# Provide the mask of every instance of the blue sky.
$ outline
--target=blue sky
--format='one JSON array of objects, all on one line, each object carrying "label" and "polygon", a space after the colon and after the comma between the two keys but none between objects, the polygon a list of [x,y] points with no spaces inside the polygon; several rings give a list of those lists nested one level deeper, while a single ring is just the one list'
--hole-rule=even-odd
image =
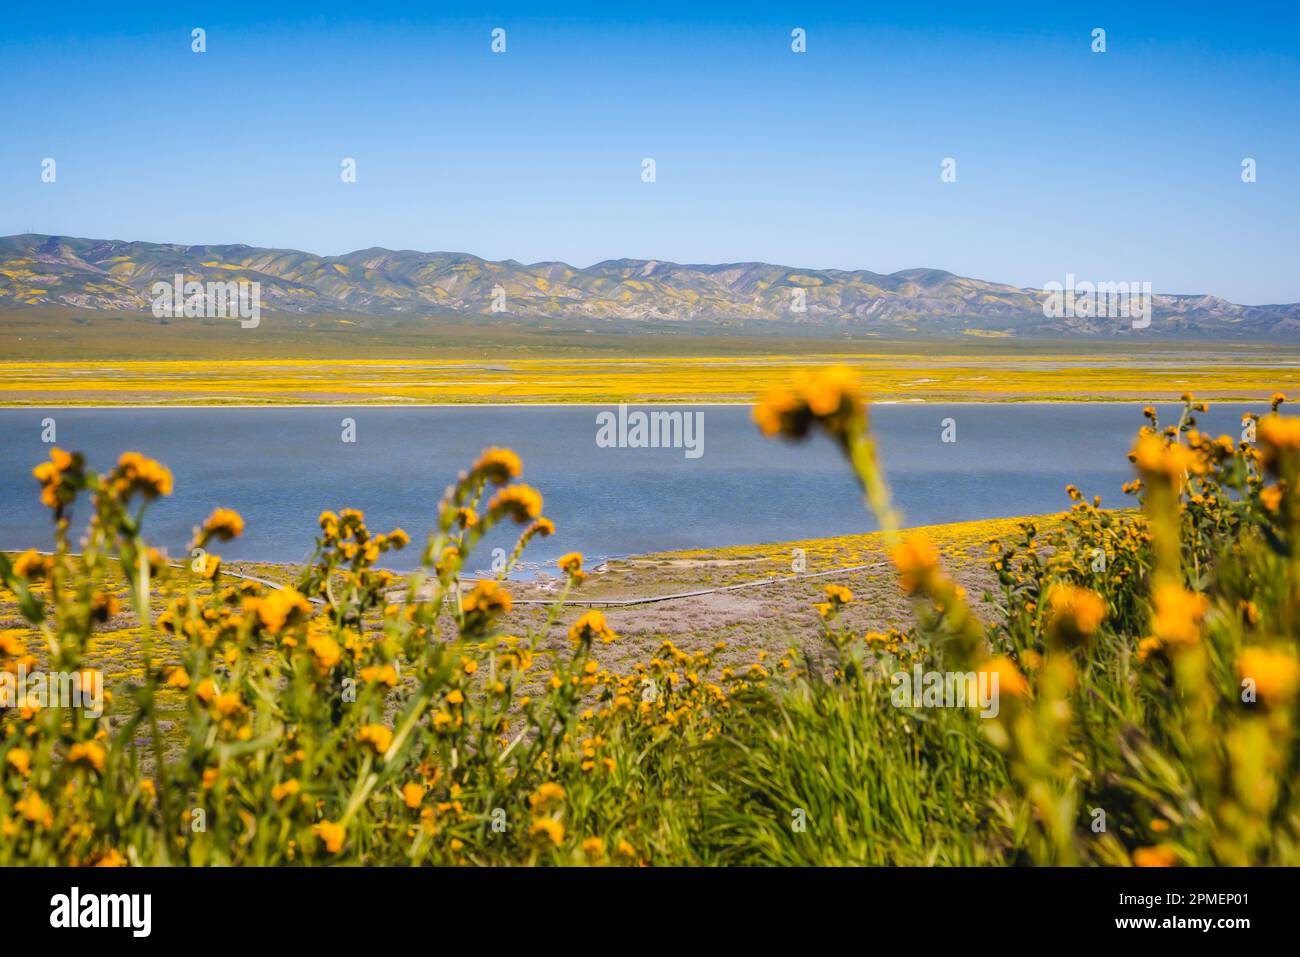
[{"label": "blue sky", "polygon": [[[371,246],[458,251],[528,262],[557,259],[581,266],[621,256],[695,262],[760,260],[798,266],[895,270],[921,265],[1024,286],[1079,279],[1150,281],[1158,293],[1212,293],[1246,303],[1300,301],[1300,13],[1281,4],[998,4],[995,13],[972,4],[730,5],[651,3],[610,10],[608,4],[499,5],[283,3],[11,4],[0,27],[0,92],[9,108],[0,148],[0,234],[27,232],[188,243],[242,242],[334,254]],[[792,28],[807,29],[807,54],[790,52]],[[1092,28],[1107,30],[1107,53],[1090,52]],[[1258,182],[1241,183],[1242,158],[1257,160]],[[207,30],[207,53],[190,52],[193,27]],[[39,180],[44,157],[57,159],[57,183]],[[507,53],[489,51],[494,27],[506,29]],[[344,157],[357,160],[358,182],[339,179]],[[956,159],[957,182],[940,182],[944,158]],[[657,182],[640,180],[645,157],[656,160]]]}]

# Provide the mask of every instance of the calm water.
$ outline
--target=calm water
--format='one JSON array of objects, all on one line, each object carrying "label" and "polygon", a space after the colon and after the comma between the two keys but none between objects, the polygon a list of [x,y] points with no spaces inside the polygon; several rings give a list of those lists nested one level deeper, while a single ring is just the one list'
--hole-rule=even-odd
[{"label": "calm water", "polygon": [[[218,505],[237,509],[247,521],[245,537],[219,548],[224,557],[299,562],[310,554],[317,515],[324,509],[362,508],[372,529],[406,528],[418,544],[431,526],[437,502],[451,478],[487,444],[510,446],[525,460],[524,480],[541,490],[558,535],[534,543],[526,557],[544,562],[573,549],[593,559],[664,550],[792,540],[867,531],[875,527],[838,452],[823,438],[799,445],[764,440],[742,407],[704,407],[704,455],[688,459],[681,449],[600,448],[596,443],[598,408],[360,408],[0,410],[0,550],[50,546],[51,527],[29,470],[49,453],[41,438],[43,418],[55,418],[59,447],[84,451],[93,467],[107,469],[123,449],[136,449],[167,463],[176,477],[175,495],[154,505],[146,524],[151,540],[180,556],[193,526]],[[1132,476],[1124,456],[1141,421],[1139,405],[965,405],[875,406],[872,417],[898,504],[910,525],[1033,514],[1066,509],[1068,482],[1114,506],[1128,501],[1119,488]],[[1239,434],[1242,405],[1220,405],[1201,419],[1206,431]],[[341,419],[356,420],[356,443],[341,442]],[[956,443],[941,442],[944,418],[956,419]],[[414,546],[391,562],[400,569],[419,555]],[[483,550],[474,564],[485,568],[491,556]],[[1162,405],[1162,421],[1174,411]]]}]

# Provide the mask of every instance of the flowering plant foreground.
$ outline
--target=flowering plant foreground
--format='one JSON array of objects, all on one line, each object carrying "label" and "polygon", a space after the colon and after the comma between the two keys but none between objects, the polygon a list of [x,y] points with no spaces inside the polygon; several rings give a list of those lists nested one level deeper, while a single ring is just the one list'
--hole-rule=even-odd
[{"label": "flowering plant foreground", "polygon": [[[1244,865],[1300,863],[1297,708],[1300,691],[1300,420],[1277,413],[1247,418],[1242,441],[1200,433],[1190,395],[1177,422],[1162,427],[1151,409],[1131,451],[1139,510],[1107,511],[1072,487],[1068,520],[1047,533],[1025,522],[1022,541],[993,544],[989,556],[999,584],[981,617],[929,542],[900,531],[857,382],[849,370],[828,367],[763,396],[754,415],[764,433],[797,441],[820,429],[840,446],[890,544],[899,586],[912,601],[915,623],[904,631],[856,633],[841,622],[853,592],[833,583],[818,606],[828,654],[810,661],[791,650],[783,670],[719,668],[713,651],[685,652],[668,641],[625,675],[601,665],[600,648],[618,638],[598,610],[561,625],[565,599],[584,581],[581,554],[559,559],[565,590],[538,625],[514,635],[503,624],[513,604],[505,578],[532,538],[555,532],[515,453],[491,447],[446,491],[414,574],[400,577],[378,566],[387,552],[413,546],[406,531],[374,532],[355,509],[322,514],[315,556],[291,588],[230,579],[212,548],[243,533],[239,514],[219,508],[197,529],[191,547],[205,559],[177,569],[143,537],[149,503],[173,491],[166,466],[128,451],[108,473],[96,474],[78,454],[55,450],[34,472],[55,524],[55,551],[0,558],[0,597],[15,603],[26,625],[0,630],[0,670],[84,671],[97,628],[120,610],[110,580],[124,578],[144,664],[139,678],[111,689],[102,716],[27,700],[0,712],[0,864],[144,865],[427,864],[971,864]],[[889,676],[915,668],[996,676],[998,709],[898,707]],[[461,584],[461,572],[483,535],[498,525],[516,525],[519,540],[500,579]],[[163,703],[179,701],[179,723],[160,720]],[[91,513],[74,534],[73,506]]]}]

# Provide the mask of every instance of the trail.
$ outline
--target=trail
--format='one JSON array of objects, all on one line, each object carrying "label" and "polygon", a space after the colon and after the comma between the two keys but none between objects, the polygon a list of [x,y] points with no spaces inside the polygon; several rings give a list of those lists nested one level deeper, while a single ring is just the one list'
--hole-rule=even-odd
[{"label": "trail", "polygon": [[[628,599],[568,599],[563,604],[584,607],[624,607],[698,597],[724,592],[773,584],[777,584],[824,577],[857,570],[884,567],[890,563],[878,562],[836,567],[825,571],[801,573],[785,576],[774,577],[712,588],[654,596]],[[556,600],[536,599],[521,599],[513,601],[513,605],[552,606],[560,603]]]},{"label": "trail", "polygon": [[[725,592],[757,587],[820,578],[855,571],[889,566],[888,561],[843,566],[821,571],[779,576],[705,589],[626,599],[592,599],[570,598],[561,603],[567,606],[599,608],[604,607],[627,607],[700,597]],[[287,586],[274,581],[224,569],[223,575],[242,580],[250,581],[280,590]],[[549,607],[561,604],[558,599],[516,599],[512,605]],[[457,581],[460,586],[471,586],[484,579],[464,578]],[[168,561],[167,566],[181,570],[186,567],[184,563]],[[403,597],[405,592],[388,592],[385,597]],[[324,604],[323,599],[309,596],[308,600],[314,604]],[[106,556],[110,560],[121,562],[119,556]],[[53,555],[53,552],[39,551],[43,555]],[[78,558],[80,553],[67,553]]]}]

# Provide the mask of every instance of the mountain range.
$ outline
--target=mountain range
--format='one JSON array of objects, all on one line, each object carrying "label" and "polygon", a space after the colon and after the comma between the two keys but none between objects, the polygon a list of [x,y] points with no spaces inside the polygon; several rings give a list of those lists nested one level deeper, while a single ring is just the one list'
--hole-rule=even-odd
[{"label": "mountain range", "polygon": [[1043,309],[1048,292],[958,276],[940,269],[914,268],[884,275],[866,270],[809,269],[755,262],[703,265],[616,258],[581,269],[562,262],[489,261],[469,254],[369,248],[339,256],[239,245],[187,245],[26,234],[0,238],[0,311],[52,305],[85,312],[151,313],[154,283],[171,283],[177,274],[202,282],[257,281],[263,310],[284,317],[343,316],[360,325],[468,315],[626,325],[688,323],[764,331],[840,331],[870,335],[965,334],[1001,336],[1164,336],[1271,340],[1300,338],[1300,304],[1240,306],[1213,295],[1153,295],[1151,325],[1139,330],[1127,319],[1051,315]]}]

